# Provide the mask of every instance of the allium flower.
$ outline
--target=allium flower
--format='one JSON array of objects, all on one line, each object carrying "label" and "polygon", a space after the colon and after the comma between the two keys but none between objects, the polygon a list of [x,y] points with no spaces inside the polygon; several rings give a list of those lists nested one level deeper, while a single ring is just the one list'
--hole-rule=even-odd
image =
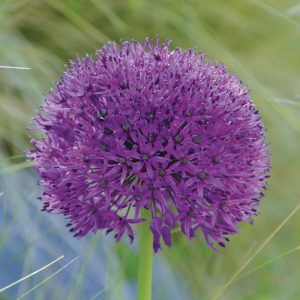
[{"label": "allium flower", "polygon": [[261,191],[265,186],[269,171],[268,151],[264,139],[265,134],[259,114],[250,98],[248,91],[236,77],[228,73],[224,65],[214,64],[193,50],[170,50],[170,42],[160,45],[158,38],[155,43],[147,40],[143,43],[135,42],[109,43],[96,53],[96,57],[87,56],[71,62],[61,79],[47,97],[41,113],[33,119],[44,135],[40,140],[32,140],[35,149],[29,152],[28,157],[35,162],[35,168],[40,178],[44,192],[40,198],[44,204],[43,210],[62,214],[70,220],[71,231],[79,238],[91,231],[103,230],[114,233],[117,242],[127,233],[132,242],[134,236],[132,225],[146,220],[140,217],[141,209],[150,209],[152,217],[150,228],[154,237],[154,251],[160,250],[162,238],[167,246],[171,245],[171,230],[180,225],[182,233],[191,240],[200,228],[208,244],[215,249],[215,242],[224,247],[228,235],[238,232],[237,224],[242,221],[252,222],[251,217],[257,214],[256,207],[263,195]]}]

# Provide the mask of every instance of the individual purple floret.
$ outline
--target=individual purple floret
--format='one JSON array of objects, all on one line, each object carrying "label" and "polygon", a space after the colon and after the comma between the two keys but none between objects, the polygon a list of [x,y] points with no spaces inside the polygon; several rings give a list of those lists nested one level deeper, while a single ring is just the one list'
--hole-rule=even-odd
[{"label": "individual purple floret", "polygon": [[228,235],[238,232],[237,224],[242,221],[252,222],[252,216],[257,214],[256,207],[261,197],[269,172],[269,155],[264,139],[265,135],[263,125],[247,90],[235,75],[230,75],[223,65],[212,63],[193,50],[170,49],[170,40],[160,46],[159,39],[153,42],[146,39],[144,43],[132,42],[109,43],[96,53],[96,57],[87,56],[71,62],[61,79],[47,97],[41,113],[34,118],[35,124],[45,135],[38,140],[31,140],[35,149],[27,154],[35,163],[35,168],[44,191],[40,198],[44,204],[43,210],[62,214],[70,220],[71,231],[79,238],[91,231],[103,230],[114,233],[117,242],[126,233],[133,242],[134,236],[132,225],[146,220],[140,217],[142,209],[150,210],[152,215],[150,227],[154,237],[154,251],[160,250],[162,238],[167,246],[171,246],[171,231],[178,226],[189,239],[195,238],[198,228],[202,231],[208,245],[215,249],[215,242],[224,247]]}]

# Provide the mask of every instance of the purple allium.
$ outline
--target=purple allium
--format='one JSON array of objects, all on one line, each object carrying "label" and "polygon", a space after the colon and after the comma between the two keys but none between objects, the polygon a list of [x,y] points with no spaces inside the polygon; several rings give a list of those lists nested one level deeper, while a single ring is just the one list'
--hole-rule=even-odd
[{"label": "purple allium", "polygon": [[257,214],[256,207],[263,195],[261,190],[265,188],[269,170],[268,150],[264,140],[265,135],[262,122],[248,91],[234,75],[229,74],[224,65],[212,63],[193,50],[170,49],[170,42],[160,45],[158,38],[155,43],[148,40],[142,43],[136,42],[109,43],[96,53],[96,57],[87,56],[71,62],[61,79],[47,97],[41,113],[34,118],[35,124],[45,135],[38,140],[31,140],[35,149],[29,152],[28,157],[35,162],[35,168],[44,191],[40,199],[44,202],[43,210],[62,214],[70,221],[71,231],[79,238],[91,231],[104,230],[108,233],[113,231],[117,242],[126,234],[134,240],[133,224],[146,221],[140,215],[142,209],[150,209],[152,216],[150,227],[154,237],[154,251],[160,250],[162,238],[167,246],[171,245],[171,231],[179,225],[183,234],[190,239],[196,236],[198,229],[202,231],[208,245],[215,249],[215,242],[224,247],[228,235],[238,232],[237,224],[242,221],[252,222],[252,216]]}]

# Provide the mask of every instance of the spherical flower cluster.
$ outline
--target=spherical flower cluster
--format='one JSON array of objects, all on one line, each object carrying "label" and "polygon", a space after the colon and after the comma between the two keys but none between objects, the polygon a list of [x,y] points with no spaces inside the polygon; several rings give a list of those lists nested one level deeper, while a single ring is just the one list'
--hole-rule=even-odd
[{"label": "spherical flower cluster", "polygon": [[35,149],[28,153],[29,159],[33,160],[44,191],[40,198],[44,204],[43,209],[65,215],[70,220],[71,231],[78,237],[100,230],[113,233],[117,242],[126,234],[134,240],[133,224],[146,221],[140,216],[142,208],[149,210],[152,216],[149,227],[154,237],[153,247],[156,252],[160,249],[162,240],[170,247],[172,229],[180,226],[182,233],[191,239],[200,228],[209,246],[213,248],[218,244],[224,246],[227,236],[238,231],[237,224],[242,221],[252,222],[252,216],[257,214],[256,207],[262,195],[261,191],[265,186],[269,171],[268,151],[264,139],[264,130],[259,114],[250,98],[248,91],[234,75],[230,75],[224,66],[212,63],[193,50],[170,49],[170,41],[160,45],[158,38],[156,41],[109,43],[96,53],[96,57],[87,56],[71,62],[61,79],[47,97],[41,113],[34,118],[35,124],[45,134],[38,140],[32,140]]}]

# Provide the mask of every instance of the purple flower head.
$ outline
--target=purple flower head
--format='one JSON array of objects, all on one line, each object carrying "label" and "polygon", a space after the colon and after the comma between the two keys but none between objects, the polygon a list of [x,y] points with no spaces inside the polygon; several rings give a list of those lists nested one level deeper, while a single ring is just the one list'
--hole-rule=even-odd
[{"label": "purple flower head", "polygon": [[223,247],[228,235],[238,232],[237,224],[242,221],[252,222],[251,217],[257,214],[256,207],[263,195],[261,191],[265,186],[269,171],[268,151],[264,139],[265,134],[259,114],[250,98],[248,91],[234,75],[230,75],[224,66],[212,63],[193,50],[170,50],[170,42],[160,45],[158,38],[156,42],[146,41],[142,43],[136,42],[109,43],[96,53],[96,57],[87,56],[71,62],[61,79],[47,97],[41,113],[34,118],[35,124],[45,134],[38,140],[31,140],[35,149],[28,153],[28,157],[35,162],[35,168],[44,191],[40,199],[44,202],[43,210],[59,213],[69,219],[71,230],[79,238],[91,231],[104,230],[108,233],[113,232],[117,242],[125,235],[134,240],[133,224],[146,221],[140,217],[141,209],[151,210],[152,220],[149,227],[154,237],[154,250],[159,251],[162,239],[168,247],[172,243],[171,232],[176,226],[191,240],[200,228],[208,244],[214,249],[216,242]]}]

